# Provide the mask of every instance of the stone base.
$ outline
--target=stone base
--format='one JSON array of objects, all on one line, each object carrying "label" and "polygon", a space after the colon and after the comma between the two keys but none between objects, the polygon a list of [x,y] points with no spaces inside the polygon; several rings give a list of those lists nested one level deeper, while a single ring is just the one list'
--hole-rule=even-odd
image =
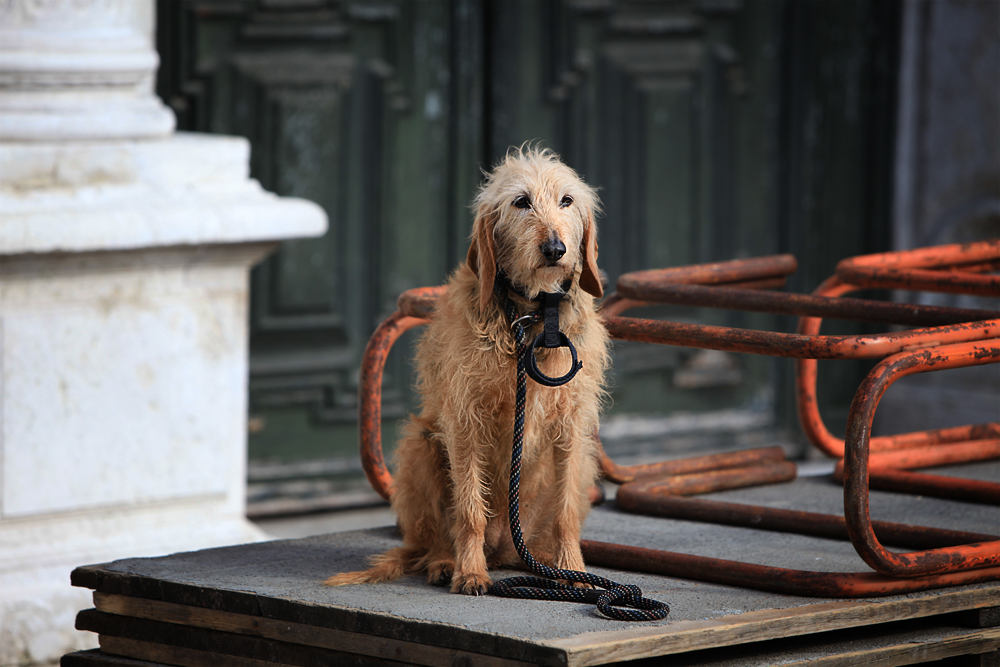
[{"label": "stone base", "polygon": [[75,630],[74,620],[78,611],[93,606],[90,593],[70,587],[70,572],[82,563],[96,563],[125,554],[156,556],[218,546],[242,544],[270,539],[267,535],[240,516],[227,516],[215,513],[195,503],[188,506],[169,505],[74,514],[21,521],[5,521],[1,533],[4,546],[0,565],[0,665],[8,666],[55,662],[67,651],[94,648],[97,644],[95,636]]},{"label": "stone base", "polygon": [[203,244],[236,243],[321,235],[326,229],[326,213],[312,201],[274,196],[249,177],[250,144],[243,138],[182,133],[160,140],[54,143],[0,142],[0,210],[4,211],[0,232],[0,255],[61,252],[86,252]]},{"label": "stone base", "polygon": [[240,138],[182,135],[160,140],[89,143],[0,143],[0,489],[0,666],[47,661],[92,642],[74,630],[73,615],[91,602],[70,587],[69,573],[75,566],[134,555],[157,555],[267,539],[245,519],[249,269],[282,239],[323,234],[326,214],[312,202],[276,197],[248,178],[249,146]]}]

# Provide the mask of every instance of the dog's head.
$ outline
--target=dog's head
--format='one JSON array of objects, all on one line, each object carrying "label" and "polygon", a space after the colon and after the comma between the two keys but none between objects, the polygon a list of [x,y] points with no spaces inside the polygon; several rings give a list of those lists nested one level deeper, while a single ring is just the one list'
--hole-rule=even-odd
[{"label": "dog's head", "polygon": [[594,189],[585,183],[549,149],[523,148],[510,150],[502,162],[487,176],[474,203],[476,214],[467,261],[469,266],[478,275],[480,286],[480,307],[485,308],[492,298],[494,278],[499,266],[531,299],[541,292],[556,292],[565,281],[578,273],[581,288],[598,298],[603,292],[596,262],[597,252],[595,214],[600,204]]}]

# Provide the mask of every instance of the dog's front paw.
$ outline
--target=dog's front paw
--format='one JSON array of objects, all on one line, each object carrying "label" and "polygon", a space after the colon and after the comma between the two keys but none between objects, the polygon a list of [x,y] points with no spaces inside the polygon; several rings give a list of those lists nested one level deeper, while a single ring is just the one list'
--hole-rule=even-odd
[{"label": "dog's front paw", "polygon": [[454,563],[450,561],[437,561],[430,564],[427,569],[428,575],[427,582],[433,585],[440,586],[446,586],[452,581],[453,575]]},{"label": "dog's front paw", "polygon": [[455,572],[452,577],[451,586],[451,592],[477,596],[483,595],[487,593],[492,583],[490,578],[485,572],[479,573],[467,573]]}]

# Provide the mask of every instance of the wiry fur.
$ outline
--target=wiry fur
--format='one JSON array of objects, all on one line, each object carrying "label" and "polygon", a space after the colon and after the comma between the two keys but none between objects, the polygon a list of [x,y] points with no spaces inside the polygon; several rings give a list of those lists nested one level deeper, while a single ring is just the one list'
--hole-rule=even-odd
[{"label": "wiry fur", "polygon": [[[476,216],[467,260],[454,273],[417,348],[418,389],[423,400],[420,415],[411,417],[396,452],[392,502],[405,543],[372,559],[371,569],[332,576],[327,585],[388,581],[409,573],[426,572],[430,583],[451,584],[451,591],[479,595],[490,587],[489,566],[523,567],[509,536],[507,501],[515,399],[515,340],[492,288],[497,264],[528,296],[557,291],[567,278],[573,278],[560,307],[560,327],[573,342],[584,367],[571,382],[555,389],[528,382],[520,497],[521,524],[528,548],[539,561],[560,568],[584,570],[579,543],[581,527],[589,508],[588,489],[597,477],[594,434],[604,393],[608,338],[595,310],[595,297],[602,296],[596,263],[597,248],[594,214],[599,205],[595,192],[549,150],[516,148],[489,174],[475,201]],[[570,355],[566,348],[538,351],[539,368],[549,376],[561,376],[569,369]],[[554,264],[542,256],[540,245],[555,236],[566,245],[566,254]],[[518,208],[512,204],[521,194],[530,197],[531,208]],[[535,307],[517,299],[522,313]],[[541,330],[538,324],[527,333],[532,338]],[[560,206],[568,194],[573,203]]]}]

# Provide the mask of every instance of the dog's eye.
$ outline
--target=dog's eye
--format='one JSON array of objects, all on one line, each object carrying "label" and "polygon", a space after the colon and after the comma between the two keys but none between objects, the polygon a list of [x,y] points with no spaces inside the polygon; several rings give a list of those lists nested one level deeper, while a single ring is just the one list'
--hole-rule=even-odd
[{"label": "dog's eye", "polygon": [[567,195],[561,199],[560,203],[560,207],[563,208],[570,206],[574,201],[572,197]]},{"label": "dog's eye", "polygon": [[519,195],[512,203],[513,206],[520,209],[526,209],[531,208],[531,203],[530,198],[526,195]]}]

